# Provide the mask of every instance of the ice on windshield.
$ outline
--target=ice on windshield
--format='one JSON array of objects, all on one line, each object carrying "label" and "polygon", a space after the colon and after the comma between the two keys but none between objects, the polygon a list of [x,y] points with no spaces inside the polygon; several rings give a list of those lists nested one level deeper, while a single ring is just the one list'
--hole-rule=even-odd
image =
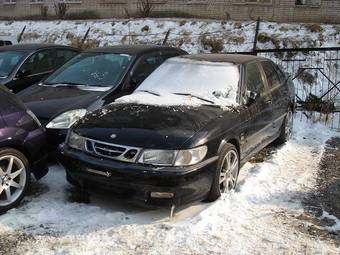
[{"label": "ice on windshield", "polygon": [[163,105],[186,105],[209,104],[215,104],[225,106],[237,105],[236,100],[240,75],[239,66],[231,63],[220,63],[203,61],[191,60],[179,58],[174,58],[167,61],[149,76],[139,87],[133,94],[124,97],[116,101],[120,103],[132,103]]}]

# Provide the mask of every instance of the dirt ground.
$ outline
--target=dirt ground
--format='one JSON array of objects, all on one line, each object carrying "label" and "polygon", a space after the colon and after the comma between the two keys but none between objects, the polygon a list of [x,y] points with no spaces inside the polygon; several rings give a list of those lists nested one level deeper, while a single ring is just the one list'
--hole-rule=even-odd
[{"label": "dirt ground", "polygon": [[334,216],[340,220],[340,139],[339,137],[333,138],[328,141],[318,170],[317,179],[315,189],[311,191],[304,201],[305,212],[297,218],[308,224],[300,225],[300,231],[306,231],[317,238],[324,239],[328,239],[333,242],[338,246],[340,246],[340,229],[338,228],[332,230],[331,227],[338,223],[331,217],[323,217],[323,212],[325,211],[329,214]]}]

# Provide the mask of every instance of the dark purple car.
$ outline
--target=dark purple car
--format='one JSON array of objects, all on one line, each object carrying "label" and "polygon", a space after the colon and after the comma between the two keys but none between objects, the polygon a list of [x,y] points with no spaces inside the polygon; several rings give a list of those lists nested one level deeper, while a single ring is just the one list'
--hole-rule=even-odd
[{"label": "dark purple car", "polygon": [[13,94],[6,89],[0,86],[0,213],[3,213],[19,204],[22,198],[24,197],[30,182],[30,176],[32,172],[37,180],[41,178],[49,172],[41,149],[45,139],[44,131],[34,114],[27,109]]}]

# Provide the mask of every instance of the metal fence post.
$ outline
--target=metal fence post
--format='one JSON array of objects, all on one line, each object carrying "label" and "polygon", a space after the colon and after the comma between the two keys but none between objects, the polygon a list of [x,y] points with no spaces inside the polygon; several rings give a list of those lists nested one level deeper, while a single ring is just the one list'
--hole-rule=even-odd
[{"label": "metal fence post", "polygon": [[257,45],[258,35],[260,27],[260,21],[261,23],[260,17],[258,17],[256,25],[255,34],[254,36],[253,49],[252,51],[254,55],[257,55]]},{"label": "metal fence post", "polygon": [[24,27],[19,35],[17,39],[17,40],[19,44],[22,39],[22,37],[25,31],[26,27],[25,25]]}]

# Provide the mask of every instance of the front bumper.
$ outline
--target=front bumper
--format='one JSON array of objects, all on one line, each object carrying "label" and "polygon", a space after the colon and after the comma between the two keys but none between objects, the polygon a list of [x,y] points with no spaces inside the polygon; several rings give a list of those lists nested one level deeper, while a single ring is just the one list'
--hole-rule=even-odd
[{"label": "front bumper", "polygon": [[[188,203],[205,199],[209,193],[217,165],[217,157],[209,159],[197,165],[183,168],[168,167],[160,169],[150,166],[121,162],[95,157],[89,154],[71,149],[63,144],[60,148],[59,161],[65,168],[70,178],[86,190],[90,191],[109,190],[123,198],[133,201],[140,204],[145,204],[153,206],[162,206],[187,204]],[[160,198],[152,197],[151,193],[162,193],[173,194],[172,198]]]}]

